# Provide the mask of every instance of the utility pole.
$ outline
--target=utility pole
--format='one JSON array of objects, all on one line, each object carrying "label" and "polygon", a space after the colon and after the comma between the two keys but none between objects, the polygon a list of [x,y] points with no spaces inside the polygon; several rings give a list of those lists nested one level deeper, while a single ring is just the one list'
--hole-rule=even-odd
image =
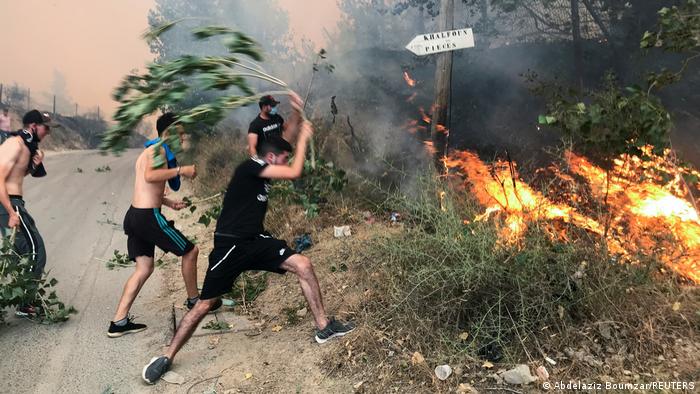
[{"label": "utility pole", "polygon": [[98,104],[97,109],[97,120],[101,119],[100,118],[100,108]]},{"label": "utility pole", "polygon": [[53,95],[53,115],[56,115],[56,95]]},{"label": "utility pole", "polygon": [[[441,170],[445,169],[440,160],[447,155],[447,146],[449,131],[448,114],[450,102],[452,66],[453,60],[453,51],[448,51],[437,55],[437,64],[435,74],[435,95],[433,107],[433,113],[431,125],[431,135],[435,152],[436,165]],[[454,30],[454,0],[441,0],[438,27],[438,31]]]},{"label": "utility pole", "polygon": [[4,85],[2,84],[0,84],[0,104],[2,104],[2,100],[3,92]]},{"label": "utility pole", "polygon": [[579,5],[579,0],[570,0],[571,6],[572,30],[572,35],[574,54],[574,68],[575,82],[580,89],[583,89],[583,56],[581,42],[580,22]]},{"label": "utility pole", "polygon": [[79,116],[78,115],[78,105],[76,102],[75,107],[75,117]]}]

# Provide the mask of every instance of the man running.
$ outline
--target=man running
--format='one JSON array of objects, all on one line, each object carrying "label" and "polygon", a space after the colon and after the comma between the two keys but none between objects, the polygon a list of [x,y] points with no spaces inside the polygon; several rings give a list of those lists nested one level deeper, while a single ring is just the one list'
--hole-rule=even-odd
[{"label": "man running", "polygon": [[[217,304],[220,296],[230,291],[236,278],[244,271],[261,270],[283,274],[290,271],[297,276],[303,293],[313,314],[317,328],[315,340],[322,344],[331,338],[345,335],[354,330],[354,325],[326,317],[318,282],[309,259],[289,248],[285,242],[274,238],[264,231],[263,224],[266,212],[271,179],[295,179],[301,177],[308,139],[313,135],[311,126],[308,122],[303,124],[298,140],[292,166],[287,165],[289,155],[293,148],[281,137],[272,138],[262,145],[258,157],[252,157],[238,166],[228,187],[214,237],[214,249],[209,257],[209,266],[205,277],[200,301],[183,318],[165,355],[153,358],[143,369],[142,377],[148,384],[153,384],[170,368],[173,358],[190,337],[209,310]],[[301,98],[293,95],[293,105],[300,110]]]},{"label": "man running", "polygon": [[182,258],[182,272],[187,294],[186,306],[191,309],[198,300],[197,279],[197,266],[198,248],[177,229],[172,221],[168,221],[161,213],[161,206],[164,205],[176,211],[182,209],[187,205],[183,202],[171,200],[164,196],[166,180],[175,191],[179,186],[179,175],[192,179],[197,176],[195,165],[177,166],[174,157],[166,143],[162,145],[160,154],[167,159],[168,164],[154,168],[153,163],[155,144],[161,139],[166,140],[171,132],[177,132],[182,145],[184,141],[184,131],[181,125],[170,127],[176,120],[174,113],[165,113],[156,121],[159,138],[148,142],[145,149],[136,161],[134,192],[131,206],[125,215],[124,230],[128,237],[127,244],[129,258],[136,263],[135,270],[126,283],[113,320],[109,325],[108,336],[114,338],[130,333],[142,331],[148,327],[144,324],[134,323],[129,315],[130,308],[142,287],[153,271],[155,246]]},{"label": "man running", "polygon": [[[44,154],[39,148],[39,142],[50,134],[51,120],[48,114],[33,110],[23,116],[23,129],[11,135],[0,147],[0,223],[0,235],[5,238],[16,228],[15,250],[19,255],[29,256],[32,262],[32,272],[36,278],[41,278],[46,262],[46,254],[44,242],[38,230],[34,220],[27,211],[23,199],[23,180],[26,175],[36,174],[36,169],[41,166]],[[20,316],[34,316],[38,313],[33,305],[23,305],[16,310],[16,314]]]}]

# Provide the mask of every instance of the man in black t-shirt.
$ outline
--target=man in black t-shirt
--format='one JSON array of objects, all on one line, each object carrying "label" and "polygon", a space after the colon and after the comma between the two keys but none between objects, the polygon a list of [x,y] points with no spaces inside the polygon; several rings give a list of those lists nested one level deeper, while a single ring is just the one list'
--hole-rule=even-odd
[{"label": "man in black t-shirt", "polygon": [[[288,125],[284,120],[277,112],[279,102],[275,100],[273,96],[269,95],[262,97],[259,102],[260,113],[250,124],[248,132],[248,151],[251,156],[256,156],[262,145],[265,141],[274,136],[281,137],[288,141],[292,140],[294,136],[287,135]],[[292,127],[298,129],[299,125],[301,108],[295,109],[291,121]]]},{"label": "man in black t-shirt", "polygon": [[[227,189],[221,213],[216,226],[213,251],[209,254],[209,263],[199,301],[182,319],[165,355],[153,358],[143,369],[142,378],[148,383],[153,384],[169,369],[175,355],[190,337],[198,325],[223,294],[230,291],[236,279],[242,272],[250,270],[261,270],[283,274],[289,271],[297,276],[317,327],[315,339],[318,343],[323,343],[332,338],[346,335],[355,329],[354,324],[326,318],[319,285],[309,258],[295,252],[282,240],[275,239],[264,230],[263,224],[266,212],[271,179],[295,179],[301,177],[308,141],[314,131],[307,121],[301,128],[292,165],[287,165],[289,155],[292,149],[288,142],[278,136],[266,140],[260,148],[258,157],[254,156],[240,164],[236,169]],[[297,108],[301,109],[301,99],[293,94],[292,104]]]}]

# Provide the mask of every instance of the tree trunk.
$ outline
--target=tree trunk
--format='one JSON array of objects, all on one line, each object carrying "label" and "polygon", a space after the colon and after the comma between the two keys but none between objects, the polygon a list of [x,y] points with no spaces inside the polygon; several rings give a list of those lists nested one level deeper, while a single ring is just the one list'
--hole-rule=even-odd
[{"label": "tree trunk", "polygon": [[581,38],[580,27],[579,0],[570,0],[571,2],[572,35],[574,54],[574,72],[575,82],[579,88],[583,89],[583,58]]},{"label": "tree trunk", "polygon": [[[450,101],[453,52],[449,51],[437,55],[437,64],[435,74],[435,95],[431,126],[431,133],[435,154],[436,164],[441,171],[444,167],[441,162],[443,157],[447,154],[447,145],[449,132],[448,115],[449,105]],[[438,27],[439,31],[453,30],[454,8],[454,0],[442,0],[439,18]]]}]

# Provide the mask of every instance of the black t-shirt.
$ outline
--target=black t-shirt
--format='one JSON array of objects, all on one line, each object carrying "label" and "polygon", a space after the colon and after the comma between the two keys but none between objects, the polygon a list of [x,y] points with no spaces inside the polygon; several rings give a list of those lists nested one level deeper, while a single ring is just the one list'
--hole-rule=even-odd
[{"label": "black t-shirt", "polygon": [[255,236],[264,232],[264,220],[267,208],[268,194],[270,190],[270,180],[259,176],[268,163],[256,158],[250,158],[242,163],[237,167],[229,184],[224,198],[222,210],[217,222],[216,233],[232,235],[243,238]]},{"label": "black t-shirt", "polygon": [[253,133],[258,135],[258,139],[256,147],[256,151],[259,151],[264,141],[274,135],[282,137],[284,121],[280,115],[276,114],[275,115],[271,115],[269,119],[262,119],[259,114],[250,124],[248,133]]}]

